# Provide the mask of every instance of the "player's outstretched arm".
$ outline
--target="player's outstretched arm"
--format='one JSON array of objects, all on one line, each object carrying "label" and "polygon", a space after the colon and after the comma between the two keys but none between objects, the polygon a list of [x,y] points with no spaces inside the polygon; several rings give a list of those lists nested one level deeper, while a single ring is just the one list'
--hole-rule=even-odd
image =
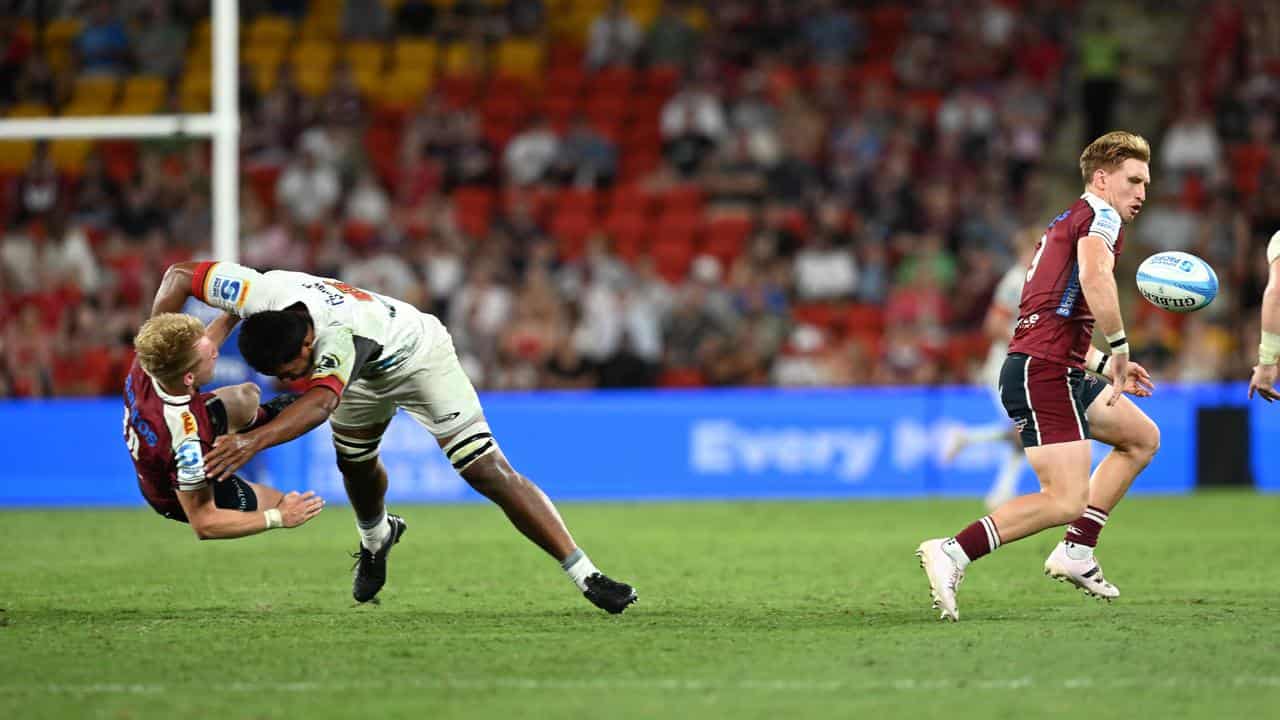
[{"label": "player's outstretched arm", "polygon": [[1259,347],[1259,361],[1253,372],[1247,397],[1252,398],[1255,392],[1268,402],[1280,399],[1280,393],[1274,388],[1277,377],[1277,361],[1280,354],[1280,232],[1273,236],[1268,250],[1269,272],[1268,282],[1263,295],[1261,314],[1261,339]]},{"label": "player's outstretched arm", "polygon": [[1119,305],[1117,288],[1114,276],[1114,256],[1110,247],[1102,237],[1095,235],[1087,235],[1078,241],[1077,258],[1081,288],[1099,329],[1105,334],[1110,345],[1113,392],[1106,402],[1112,406],[1123,396],[1126,379],[1130,376],[1127,368],[1129,350]]},{"label": "player's outstretched arm", "polygon": [[171,264],[165,272],[153,302],[152,317],[165,312],[180,312],[186,301],[191,295],[191,285],[193,276],[198,263],[192,262]]},{"label": "player's outstretched arm", "polygon": [[262,511],[244,512],[216,507],[212,487],[207,485],[197,490],[177,492],[178,498],[197,537],[202,540],[215,539],[230,539],[254,535],[271,529],[297,527],[320,513],[324,506],[324,500],[311,491],[305,493],[291,492],[284,495],[276,506]]},{"label": "player's outstretched arm", "polygon": [[206,476],[219,479],[234,472],[242,467],[260,451],[295,439],[326,421],[338,405],[339,397],[334,391],[324,386],[318,386],[310,389],[279,414],[275,419],[250,432],[223,436],[217,439],[214,447],[204,459]]}]

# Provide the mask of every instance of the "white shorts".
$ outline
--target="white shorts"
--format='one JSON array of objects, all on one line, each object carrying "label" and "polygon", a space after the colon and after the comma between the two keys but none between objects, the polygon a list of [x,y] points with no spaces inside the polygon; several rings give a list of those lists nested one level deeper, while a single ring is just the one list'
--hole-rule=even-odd
[{"label": "white shorts", "polygon": [[475,389],[459,362],[450,335],[436,317],[422,313],[423,329],[422,344],[404,364],[383,378],[356,380],[344,390],[339,406],[331,416],[331,423],[336,426],[353,428],[379,425],[389,421],[400,407],[437,438],[447,437],[482,416],[482,409]]}]

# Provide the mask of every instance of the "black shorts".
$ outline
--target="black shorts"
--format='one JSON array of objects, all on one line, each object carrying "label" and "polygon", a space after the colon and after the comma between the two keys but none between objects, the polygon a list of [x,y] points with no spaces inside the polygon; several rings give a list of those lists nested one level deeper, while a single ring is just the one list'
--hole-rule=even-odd
[{"label": "black shorts", "polygon": [[[233,476],[222,481],[209,481],[213,491],[215,506],[219,508],[247,512],[257,511],[258,507],[258,500],[252,485],[237,476]],[[156,502],[148,498],[148,502],[157,513],[171,520],[187,523],[188,519],[180,503],[174,497],[172,501]]]},{"label": "black shorts", "polygon": [[1002,403],[1019,433],[1024,448],[1082,440],[1090,437],[1086,410],[1108,385],[1080,369],[1018,353],[1010,353],[1001,369],[999,390]]}]

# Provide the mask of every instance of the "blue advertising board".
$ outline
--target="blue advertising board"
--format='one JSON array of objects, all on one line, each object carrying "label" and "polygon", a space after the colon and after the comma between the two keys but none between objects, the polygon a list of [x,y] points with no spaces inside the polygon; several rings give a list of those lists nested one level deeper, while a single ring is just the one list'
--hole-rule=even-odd
[{"label": "blue advertising board", "polygon": [[[999,444],[970,446],[950,463],[942,461],[946,437],[962,424],[999,422],[988,392],[966,386],[813,390],[740,389],[736,390],[494,393],[482,397],[495,436],[515,467],[557,499],[624,500],[665,499],[870,498],[983,495],[1008,450]],[[115,399],[0,402],[0,437],[4,437],[6,465],[0,485],[0,506],[141,505],[121,433],[123,406]],[[1181,493],[1194,488],[1196,479],[1196,412],[1201,407],[1244,404],[1243,385],[1161,386],[1156,397],[1138,401],[1161,428],[1162,446],[1155,460],[1134,484],[1135,493]],[[390,476],[389,499],[399,502],[460,502],[480,499],[453,470],[426,431],[401,413],[391,424],[380,449]],[[314,489],[333,502],[345,499],[326,425],[302,438],[264,453],[250,468],[251,478],[285,489]],[[1274,438],[1280,437],[1280,410],[1255,401],[1250,407],[1255,478],[1260,489],[1280,491],[1280,468],[1262,462]],[[1035,478],[1026,470],[1021,481],[1024,492],[1035,488]]]}]

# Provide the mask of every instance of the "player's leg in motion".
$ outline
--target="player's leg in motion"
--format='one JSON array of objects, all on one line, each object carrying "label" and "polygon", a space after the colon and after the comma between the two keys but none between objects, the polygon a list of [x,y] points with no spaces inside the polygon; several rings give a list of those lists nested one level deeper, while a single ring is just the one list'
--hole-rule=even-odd
[{"label": "player's leg in motion", "polygon": [[584,551],[577,546],[553,503],[537,485],[514,469],[494,440],[487,424],[481,419],[458,432],[439,439],[439,444],[454,467],[472,487],[501,508],[515,527],[526,537],[560,562],[567,575],[593,604],[611,613],[620,613],[636,600],[637,594],[631,586],[611,579],[596,568]]},{"label": "player's leg in motion", "polygon": [[1016,498],[971,524],[952,537],[927,540],[916,550],[928,579],[935,608],[940,610],[942,619],[959,620],[956,593],[968,564],[1001,546],[1050,527],[1067,524],[1080,517],[1088,504],[1091,450],[1080,371],[1018,355],[1011,355],[1005,364],[1001,384],[1004,404],[1020,431],[1027,458],[1040,483],[1042,491]]},{"label": "player's leg in motion", "polygon": [[1105,401],[1094,401],[1088,407],[1088,417],[1091,435],[1097,440],[1111,446],[1111,450],[1094,471],[1090,484],[1089,502],[1082,514],[1068,525],[1064,538],[1054,549],[1045,562],[1045,572],[1053,578],[1073,584],[1087,594],[1109,600],[1119,596],[1119,590],[1104,578],[1100,564],[1094,557],[1094,549],[1114,507],[1119,503],[1136,477],[1150,462],[1159,448],[1160,434],[1157,425],[1127,397],[1121,399],[1113,406],[1108,406]]},{"label": "player's leg in motion", "polygon": [[332,424],[338,466],[343,478],[345,488],[357,520],[357,525],[361,538],[360,547],[354,555],[356,562],[353,578],[353,597],[358,602],[367,602],[375,597],[386,582],[387,558],[393,546],[400,540],[408,526],[401,517],[387,514],[384,502],[388,484],[386,471],[378,456],[378,446],[388,423],[382,422],[375,425],[360,427],[349,427]]},{"label": "player's leg in motion", "polygon": [[213,396],[222,401],[226,416],[226,432],[238,432],[252,423],[258,412],[260,397],[260,389],[256,384],[249,382],[235,385],[220,387],[212,391]]}]

